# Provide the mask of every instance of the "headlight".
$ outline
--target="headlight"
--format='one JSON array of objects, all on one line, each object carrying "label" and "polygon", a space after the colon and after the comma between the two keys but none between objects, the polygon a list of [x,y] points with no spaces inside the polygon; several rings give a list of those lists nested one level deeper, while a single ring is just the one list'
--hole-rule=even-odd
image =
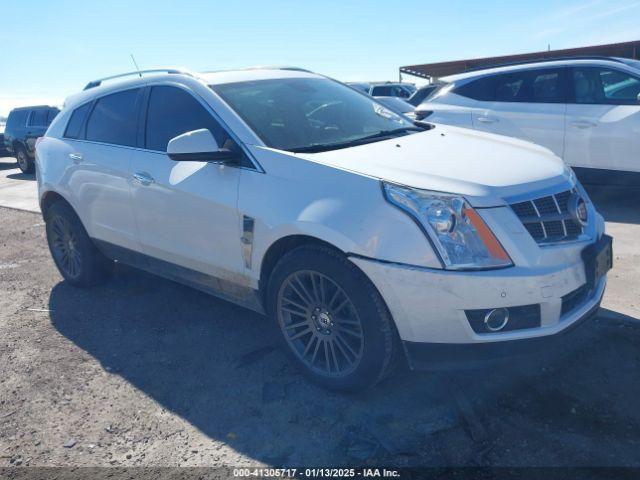
[{"label": "headlight", "polygon": [[486,269],[504,267],[514,265],[507,253],[476,211],[468,203],[462,196],[416,189],[383,182],[384,193],[388,201],[406,212],[414,218],[432,241],[446,269]]}]

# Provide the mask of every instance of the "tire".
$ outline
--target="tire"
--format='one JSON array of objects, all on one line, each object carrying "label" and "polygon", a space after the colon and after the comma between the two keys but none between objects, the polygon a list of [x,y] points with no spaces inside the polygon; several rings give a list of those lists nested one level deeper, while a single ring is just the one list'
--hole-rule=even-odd
[{"label": "tire", "polygon": [[22,146],[18,145],[15,149],[16,158],[18,166],[22,172],[26,174],[32,174],[35,170],[35,164],[33,160],[28,156],[26,149]]},{"label": "tire", "polygon": [[343,392],[353,392],[368,389],[385,378],[392,370],[399,347],[397,333],[390,314],[381,296],[366,276],[342,254],[324,246],[310,245],[296,248],[282,257],[275,267],[268,283],[266,300],[268,312],[278,326],[285,349],[295,365],[311,380],[328,389]]},{"label": "tire", "polygon": [[59,271],[66,281],[75,286],[82,287],[88,287],[98,284],[104,280],[109,272],[109,267],[113,263],[101,254],[90,239],[79,218],[70,206],[62,201],[57,201],[47,209],[45,217],[47,242],[54,262]]}]

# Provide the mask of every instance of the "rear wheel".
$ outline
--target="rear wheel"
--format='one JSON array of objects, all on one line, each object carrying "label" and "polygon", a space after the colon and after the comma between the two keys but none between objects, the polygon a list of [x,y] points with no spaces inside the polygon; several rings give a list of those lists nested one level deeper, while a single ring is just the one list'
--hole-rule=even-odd
[{"label": "rear wheel", "polygon": [[95,285],[104,279],[109,269],[110,261],[99,252],[89,237],[79,219],[71,207],[59,200],[48,208],[46,214],[46,232],[49,248],[54,261],[62,276],[70,283],[77,286],[84,287]]},{"label": "rear wheel", "polygon": [[365,275],[343,255],[328,248],[320,246],[302,246],[284,256],[277,264],[271,277],[268,290],[269,309],[280,329],[286,350],[293,361],[305,375],[326,388],[341,391],[358,391],[372,386],[387,376],[391,370],[396,347],[396,335],[392,320],[380,295]]},{"label": "rear wheel", "polygon": [[35,165],[33,160],[29,158],[29,157],[24,147],[20,146],[16,146],[16,159],[19,167],[22,172],[26,174],[33,173],[35,169]]}]

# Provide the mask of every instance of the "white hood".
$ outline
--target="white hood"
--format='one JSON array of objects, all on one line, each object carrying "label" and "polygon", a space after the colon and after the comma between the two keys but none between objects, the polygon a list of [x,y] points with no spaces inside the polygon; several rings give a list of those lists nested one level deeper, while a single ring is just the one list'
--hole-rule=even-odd
[{"label": "white hood", "polygon": [[400,184],[428,190],[463,194],[472,205],[480,207],[500,206],[508,203],[505,199],[553,187],[570,188],[572,182],[569,170],[560,159],[547,149],[522,140],[449,126],[438,125],[431,130],[384,141],[348,148],[318,153],[300,153],[295,155],[305,159]]}]

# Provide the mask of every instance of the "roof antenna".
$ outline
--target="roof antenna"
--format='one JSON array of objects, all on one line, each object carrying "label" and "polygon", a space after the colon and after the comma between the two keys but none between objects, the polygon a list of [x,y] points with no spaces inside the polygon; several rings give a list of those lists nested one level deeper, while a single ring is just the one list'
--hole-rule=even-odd
[{"label": "roof antenna", "polygon": [[142,73],[141,73],[137,63],[133,55],[134,54],[130,54],[130,56],[135,67],[140,77],[142,77]]}]

